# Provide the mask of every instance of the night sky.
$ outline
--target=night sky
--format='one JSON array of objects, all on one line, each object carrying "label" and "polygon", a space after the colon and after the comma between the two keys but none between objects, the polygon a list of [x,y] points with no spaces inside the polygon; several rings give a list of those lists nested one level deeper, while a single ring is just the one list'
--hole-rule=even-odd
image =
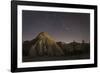
[{"label": "night sky", "polygon": [[86,13],[69,13],[59,12],[55,12],[39,11],[29,11],[23,10],[22,13],[22,31],[23,31],[22,35],[23,41],[27,40],[31,40],[35,38],[40,32],[49,32],[47,33],[51,35],[49,36],[52,36],[56,41],[60,41],[68,43],[68,42],[72,42],[74,40],[78,42],[82,42],[80,41],[85,40],[85,42],[89,42],[90,38],[90,14]]}]

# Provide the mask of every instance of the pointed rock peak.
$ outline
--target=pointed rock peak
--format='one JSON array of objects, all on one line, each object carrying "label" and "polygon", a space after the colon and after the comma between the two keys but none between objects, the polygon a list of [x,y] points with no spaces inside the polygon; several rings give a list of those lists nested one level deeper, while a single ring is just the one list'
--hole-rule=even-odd
[{"label": "pointed rock peak", "polygon": [[40,32],[35,39],[35,43],[33,39],[34,45],[33,43],[29,52],[29,56],[33,57],[31,56],[38,56],[36,55],[41,56],[60,56],[64,54],[62,50],[58,44],[57,44],[53,38],[54,37],[52,37],[46,32]]},{"label": "pointed rock peak", "polygon": [[54,39],[46,32],[40,32],[37,37],[39,39]]},{"label": "pointed rock peak", "polygon": [[40,32],[39,35],[42,35],[45,36],[49,34],[46,32]]}]

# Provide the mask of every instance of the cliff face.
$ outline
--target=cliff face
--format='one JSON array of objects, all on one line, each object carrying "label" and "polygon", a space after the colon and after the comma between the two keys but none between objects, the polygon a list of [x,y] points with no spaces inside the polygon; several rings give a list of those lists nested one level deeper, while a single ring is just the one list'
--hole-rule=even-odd
[{"label": "cliff face", "polygon": [[60,56],[64,55],[63,51],[62,50],[52,37],[47,33],[45,32],[41,32],[41,34],[40,32],[38,36],[37,34],[37,37],[33,40],[31,42],[31,46],[29,52],[29,54],[27,54],[31,57],[40,56]]}]

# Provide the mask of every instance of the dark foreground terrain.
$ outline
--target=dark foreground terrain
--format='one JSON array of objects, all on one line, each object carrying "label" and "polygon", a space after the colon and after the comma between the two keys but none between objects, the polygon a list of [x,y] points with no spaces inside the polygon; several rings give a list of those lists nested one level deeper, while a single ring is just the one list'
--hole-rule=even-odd
[{"label": "dark foreground terrain", "polygon": [[35,61],[33,62],[40,61],[50,61],[63,60],[75,60],[86,59],[90,59],[90,57],[87,53],[87,55],[82,55],[72,56],[60,57],[37,57],[33,58],[27,57],[23,57],[23,62],[32,62]]}]

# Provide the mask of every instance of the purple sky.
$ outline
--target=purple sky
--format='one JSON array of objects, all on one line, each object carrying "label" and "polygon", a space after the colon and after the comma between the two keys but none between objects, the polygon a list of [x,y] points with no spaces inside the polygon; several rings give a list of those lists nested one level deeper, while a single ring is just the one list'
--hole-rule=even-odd
[{"label": "purple sky", "polygon": [[22,27],[23,25],[22,29],[23,33],[22,34],[23,41],[27,40],[31,40],[35,38],[40,32],[49,32],[47,33],[51,35],[49,36],[51,36],[57,41],[68,42],[72,42],[74,40],[78,42],[82,42],[80,41],[85,40],[85,42],[89,42],[90,38],[90,14],[84,13],[71,13],[57,12],[53,12],[37,11],[29,11],[23,10],[22,13]]}]

